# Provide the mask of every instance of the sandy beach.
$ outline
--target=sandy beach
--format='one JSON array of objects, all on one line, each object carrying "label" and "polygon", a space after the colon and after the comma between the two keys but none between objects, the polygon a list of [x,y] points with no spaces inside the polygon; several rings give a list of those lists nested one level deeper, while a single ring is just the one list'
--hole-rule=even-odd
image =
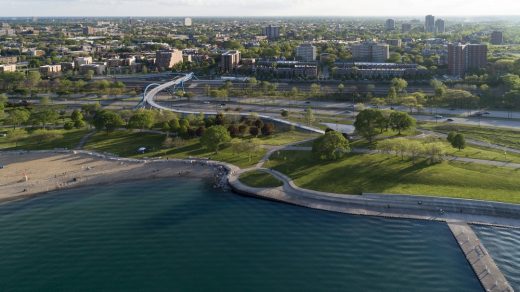
[{"label": "sandy beach", "polygon": [[83,186],[108,184],[127,181],[185,176],[214,179],[214,168],[200,163],[191,163],[184,161],[177,161],[147,162],[141,161],[105,159],[84,153],[20,152],[0,152],[0,166],[4,166],[0,171],[0,201],[5,201],[61,189],[71,188]]}]

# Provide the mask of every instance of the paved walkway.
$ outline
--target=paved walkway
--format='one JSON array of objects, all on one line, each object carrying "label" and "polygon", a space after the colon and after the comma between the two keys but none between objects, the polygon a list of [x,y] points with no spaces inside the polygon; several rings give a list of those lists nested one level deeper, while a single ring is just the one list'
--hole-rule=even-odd
[{"label": "paved walkway", "polygon": [[83,148],[88,141],[96,132],[97,131],[93,130],[91,131],[82,137],[78,144],[75,148],[75,149],[79,150],[83,149]]},{"label": "paved walkway", "polygon": [[[490,148],[507,152],[520,154],[520,149],[517,149],[503,146],[486,142],[475,140],[470,139],[466,139],[466,142],[469,144],[478,146],[486,148]],[[420,129],[423,133],[418,136],[425,135],[431,135],[443,138],[447,138],[448,135],[443,133],[428,130]]]}]

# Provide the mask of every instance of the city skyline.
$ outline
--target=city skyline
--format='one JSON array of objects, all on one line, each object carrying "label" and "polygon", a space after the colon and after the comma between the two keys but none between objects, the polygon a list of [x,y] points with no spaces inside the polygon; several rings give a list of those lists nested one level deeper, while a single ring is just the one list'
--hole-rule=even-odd
[{"label": "city skyline", "polygon": [[307,0],[264,0],[235,1],[227,0],[218,1],[210,0],[153,0],[149,1],[135,0],[94,0],[90,1],[80,0],[20,0],[16,1],[0,0],[1,11],[0,17],[43,16],[391,16],[416,16],[430,14],[436,14],[442,16],[512,16],[511,11],[520,11],[520,2],[508,0],[496,1],[491,7],[487,1],[481,0],[469,2],[460,0],[452,1],[447,0],[431,1],[423,1],[403,0],[396,2],[388,2],[377,0],[368,0],[357,3],[346,2],[339,0],[326,0],[318,2]]}]

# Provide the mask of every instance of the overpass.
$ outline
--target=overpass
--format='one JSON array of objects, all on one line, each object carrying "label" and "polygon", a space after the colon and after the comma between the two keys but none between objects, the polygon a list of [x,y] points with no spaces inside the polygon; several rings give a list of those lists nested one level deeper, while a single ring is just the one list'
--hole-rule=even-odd
[{"label": "overpass", "polygon": [[[197,114],[200,112],[183,110],[164,106],[159,104],[154,100],[157,94],[161,91],[180,88],[184,88],[185,83],[195,78],[194,73],[189,73],[163,84],[153,83],[147,86],[143,94],[143,98],[135,108],[142,108],[149,107],[157,109],[175,112],[181,114]],[[300,123],[291,122],[286,120],[266,115],[258,115],[261,119],[283,124],[307,131],[321,134],[325,134],[323,130],[305,125]],[[252,113],[226,113],[230,115],[248,116]],[[205,111],[204,115],[216,115],[218,111]]]}]

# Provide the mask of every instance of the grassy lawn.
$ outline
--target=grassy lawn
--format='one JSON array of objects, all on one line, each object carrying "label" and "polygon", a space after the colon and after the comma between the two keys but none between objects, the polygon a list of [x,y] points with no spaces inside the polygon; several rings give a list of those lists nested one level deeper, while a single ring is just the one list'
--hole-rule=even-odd
[{"label": "grassy lawn", "polygon": [[84,149],[102,152],[106,152],[115,154],[119,156],[130,157],[134,157],[138,155],[137,150],[141,147],[148,147],[152,152],[160,150],[161,145],[165,139],[165,135],[159,134],[142,133],[127,131],[117,131],[108,134],[105,132],[98,132],[90,138],[84,148]]},{"label": "grassy lawn", "polygon": [[464,134],[467,139],[476,140],[504,146],[517,149],[520,149],[520,130],[505,129],[499,128],[478,127],[474,126],[451,124],[420,123],[420,127],[422,128],[447,134],[451,131],[457,131]]},{"label": "grassy lawn", "polygon": [[[194,139],[186,140],[182,146],[167,149],[163,149],[162,144],[165,139],[165,135],[161,134],[142,133],[127,131],[117,131],[107,135],[105,132],[99,132],[90,138],[85,147],[85,149],[102,152],[112,153],[124,157],[142,158],[145,157],[180,158],[209,158],[215,160],[227,162],[242,167],[249,167],[257,163],[266,153],[265,148],[253,154],[251,159],[247,153],[234,153],[229,146],[222,149],[217,153],[209,151],[201,146],[198,139]],[[146,147],[150,150],[144,154],[138,154],[137,149],[141,147]]]},{"label": "grassy lawn", "polygon": [[446,143],[446,154],[451,156],[464,157],[478,159],[507,162],[520,163],[520,155],[515,153],[508,153],[505,157],[503,151],[495,149],[490,148],[486,148],[474,146],[466,146],[466,148],[459,151],[459,150],[452,147]]},{"label": "grassy lawn", "polygon": [[277,133],[273,135],[266,137],[262,137],[258,139],[260,139],[260,143],[264,145],[277,146],[294,143],[300,141],[308,139],[316,138],[320,135],[316,133],[297,131],[289,131],[287,132]]},{"label": "grassy lawn", "polygon": [[254,170],[255,171],[250,171],[240,175],[239,180],[243,183],[251,187],[260,188],[272,188],[282,186],[283,184],[281,181],[274,177],[270,174],[262,171]]},{"label": "grassy lawn", "polygon": [[520,170],[465,163],[451,162],[444,162],[432,165],[422,162],[414,165],[409,161],[402,161],[394,156],[378,154],[352,154],[339,161],[334,162],[318,161],[307,152],[293,151],[282,151],[272,156],[266,167],[273,168],[293,178],[298,186],[310,189],[338,193],[355,194],[370,192],[424,195],[429,195],[520,203]]},{"label": "grassy lawn", "polygon": [[0,137],[0,150],[50,150],[58,148],[62,148],[71,149],[75,148],[80,141],[82,137],[88,133],[88,129],[70,130],[66,130],[61,129],[57,130],[49,130],[49,133],[54,133],[58,137],[47,140],[42,140],[40,137],[33,134],[28,134],[28,136],[21,139],[17,142],[11,140],[6,137]]}]

